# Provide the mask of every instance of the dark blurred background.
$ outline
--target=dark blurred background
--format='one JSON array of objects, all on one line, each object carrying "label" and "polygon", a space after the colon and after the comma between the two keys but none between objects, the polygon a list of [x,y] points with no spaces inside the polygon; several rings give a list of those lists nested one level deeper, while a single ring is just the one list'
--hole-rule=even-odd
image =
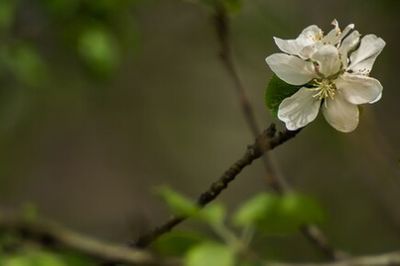
[{"label": "dark blurred background", "polygon": [[[252,139],[241,111],[232,82],[218,58],[219,49],[209,9],[187,1],[171,0],[100,0],[53,0],[31,1],[0,0],[0,198],[2,207],[17,209],[33,203],[41,214],[78,230],[109,240],[128,241],[168,217],[168,209],[152,192],[154,187],[167,184],[193,198],[201,192],[241,155]],[[331,29],[330,22],[335,18],[344,26],[353,22],[362,34],[374,33],[383,38],[387,45],[375,65],[371,75],[379,79],[385,88],[381,102],[363,108],[360,126],[351,134],[338,133],[320,117],[293,140],[271,153],[280,171],[297,190],[316,197],[327,211],[328,217],[322,227],[336,246],[355,254],[376,253],[392,250],[400,246],[400,188],[399,97],[400,23],[398,18],[400,2],[393,0],[382,1],[256,0],[243,0],[242,8],[232,16],[232,40],[235,60],[260,124],[264,127],[275,120],[264,106],[264,91],[272,73],[265,64],[264,58],[278,50],[271,37],[295,38],[302,29],[311,24],[317,24],[326,31]],[[266,189],[264,169],[260,161],[244,171],[219,199],[232,209],[245,199]],[[264,238],[256,240],[273,259],[314,259],[317,253],[299,233],[293,236]],[[189,221],[182,228],[196,226]]]}]

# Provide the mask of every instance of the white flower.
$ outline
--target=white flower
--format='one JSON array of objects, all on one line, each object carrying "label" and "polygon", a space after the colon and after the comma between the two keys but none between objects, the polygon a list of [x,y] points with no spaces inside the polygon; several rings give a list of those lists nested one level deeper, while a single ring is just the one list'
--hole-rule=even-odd
[{"label": "white flower", "polygon": [[359,119],[359,110],[357,105],[377,102],[381,97],[383,88],[379,81],[368,76],[377,57],[385,46],[385,42],[380,38],[372,34],[366,35],[361,39],[359,31],[353,30],[354,25],[350,24],[342,32],[336,20],[333,20],[334,29],[324,36],[322,31],[315,25],[307,27],[295,40],[285,40],[274,38],[277,45],[284,53],[273,54],[266,58],[266,62],[275,74],[284,81],[293,85],[304,85],[298,92],[283,100],[278,109],[278,118],[284,122],[288,130],[295,130],[305,126],[317,117],[320,107],[326,120],[336,129],[343,132],[351,132],[357,127]]}]

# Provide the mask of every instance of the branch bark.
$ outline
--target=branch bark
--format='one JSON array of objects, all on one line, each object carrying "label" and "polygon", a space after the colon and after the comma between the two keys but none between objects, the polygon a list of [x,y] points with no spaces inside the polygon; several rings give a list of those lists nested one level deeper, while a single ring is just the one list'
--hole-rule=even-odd
[{"label": "branch bark", "polygon": [[[116,265],[119,263],[126,265],[152,265],[175,266],[183,265],[182,260],[171,258],[161,260],[161,259],[148,252],[120,245],[102,241],[89,237],[48,220],[35,218],[29,220],[19,215],[2,211],[0,214],[0,232],[16,233],[25,240],[33,241],[47,247],[56,248],[64,248],[77,251],[81,254],[89,256],[102,262],[102,265]],[[309,263],[266,262],[261,265],[270,266],[372,266],[400,266],[400,251],[397,251],[383,254],[356,257],[329,263]],[[284,132],[282,137],[276,136],[273,141],[266,143],[267,150],[272,149],[289,139],[295,136],[297,132],[287,135]],[[256,150],[255,154],[260,152]]]},{"label": "branch bark", "polygon": [[[271,124],[271,126],[256,138],[254,144],[249,145],[244,155],[225,171],[223,175],[209,187],[209,189],[202,193],[197,200],[197,204],[201,207],[205,206],[216,198],[237,176],[245,167],[249,165],[255,160],[259,158],[266,152],[271,150],[296,136],[301,130],[293,131],[284,130],[283,132],[276,132],[275,124]],[[145,248],[160,236],[168,232],[189,217],[183,216],[174,216],[168,220],[168,221],[149,232],[139,237],[131,246],[136,247]]]},{"label": "branch bark", "polygon": [[274,262],[270,262],[263,264],[266,266],[400,266],[400,251],[393,252],[384,254],[356,257],[349,259],[339,261],[335,262],[325,263],[288,263]]},{"label": "branch bark", "polygon": [[101,241],[74,231],[50,221],[43,219],[25,219],[21,216],[3,211],[0,214],[0,231],[7,232],[12,232],[17,234],[25,240],[33,241],[47,247],[65,248],[76,251],[100,261],[109,261],[121,263],[127,263],[133,265],[153,265],[168,264],[148,252],[128,247],[124,245],[120,245]]}]

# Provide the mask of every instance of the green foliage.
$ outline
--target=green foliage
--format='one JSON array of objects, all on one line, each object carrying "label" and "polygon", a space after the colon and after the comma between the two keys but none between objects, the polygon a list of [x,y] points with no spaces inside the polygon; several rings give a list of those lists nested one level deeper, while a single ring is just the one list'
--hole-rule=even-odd
[{"label": "green foliage", "polygon": [[242,0],[224,0],[223,3],[224,4],[226,9],[231,12],[234,13],[239,12],[241,8],[242,4]]},{"label": "green foliage", "polygon": [[242,0],[201,0],[201,2],[213,8],[218,5],[222,5],[229,13],[236,13],[240,11],[242,4]]},{"label": "green foliage", "polygon": [[[87,258],[68,251],[63,251],[59,253],[47,250],[41,249],[35,246],[27,245],[22,244],[24,243],[18,243],[20,248],[13,252],[4,252],[0,251],[0,265],[3,266],[95,266],[94,262]],[[0,246],[4,247],[4,242],[2,241]]]},{"label": "green foliage", "polygon": [[189,199],[177,192],[168,187],[161,187],[156,190],[158,195],[160,195],[165,202],[166,202],[169,207],[176,215],[191,216],[195,215],[199,210],[198,206]]},{"label": "green foliage", "polygon": [[34,222],[37,220],[38,216],[38,210],[36,206],[34,204],[30,203],[27,203],[22,206],[22,214],[24,219],[29,222]]},{"label": "green foliage", "polygon": [[226,215],[226,209],[221,204],[213,203],[206,207],[202,209],[194,203],[194,202],[183,195],[175,191],[168,187],[163,186],[157,189],[156,191],[167,204],[173,213],[177,215],[190,216],[193,218],[206,222],[212,225],[222,224]]},{"label": "green foliage", "polygon": [[18,253],[8,256],[3,257],[1,261],[1,265],[6,266],[68,266],[65,261],[61,257],[56,254],[45,251],[27,251],[29,252]]},{"label": "green foliage", "polygon": [[[29,1],[29,7],[24,6],[24,0],[0,0],[0,36],[2,40],[0,47],[0,63],[1,79],[7,79],[10,75],[19,83],[29,86],[40,86],[47,85],[43,82],[48,78],[47,71],[55,66],[60,66],[62,75],[70,72],[68,67],[76,68],[76,61],[81,64],[90,78],[111,78],[121,61],[121,54],[130,55],[137,46],[138,38],[134,19],[132,15],[132,10],[140,0],[55,0]],[[24,21],[26,14],[18,15],[27,8],[31,11],[30,18],[41,18]],[[52,57],[61,54],[73,60],[60,63],[55,61],[63,57]],[[55,75],[58,71],[52,71],[51,78]],[[44,56],[44,52],[48,49],[49,53]],[[43,59],[48,56],[50,60]]]},{"label": "green foliage", "polygon": [[0,31],[3,30],[8,30],[13,22],[14,20],[15,14],[15,10],[17,6],[17,0],[1,0],[0,3]]},{"label": "green foliage", "polygon": [[212,225],[216,225],[221,224],[223,223],[226,216],[226,210],[223,205],[216,203],[212,203],[212,204],[202,209],[198,215],[199,217],[207,222]]},{"label": "green foliage", "polygon": [[302,86],[296,86],[288,84],[280,79],[275,75],[273,75],[267,87],[265,94],[265,100],[266,106],[270,109],[274,116],[278,115],[277,114],[280,103],[286,98],[289,97],[299,90]]},{"label": "green foliage", "polygon": [[236,213],[234,217],[234,223],[239,226],[252,226],[262,232],[270,234],[294,233],[300,226],[309,223],[320,223],[323,219],[324,215],[322,209],[314,199],[303,195],[293,193],[282,196],[264,193],[254,197],[243,204]]},{"label": "green foliage", "polygon": [[253,226],[259,221],[269,214],[278,204],[279,199],[276,195],[263,193],[255,196],[249,200],[242,204],[235,214],[233,218],[234,224],[245,227],[246,226]]},{"label": "green foliage", "polygon": [[154,247],[157,252],[163,255],[168,256],[182,256],[195,246],[199,244],[207,239],[206,237],[200,234],[195,232],[191,232],[173,231],[173,232],[166,234],[162,236],[154,242],[152,246]]},{"label": "green foliage", "polygon": [[235,255],[232,249],[227,246],[216,243],[208,242],[209,243],[204,243],[197,246],[190,250],[185,257],[185,261],[184,266],[203,266],[205,265],[210,266],[231,266],[235,265]]},{"label": "green foliage", "polygon": [[32,46],[28,44],[24,43],[20,43],[9,47],[3,47],[0,52],[0,65],[3,64],[3,69],[4,67],[8,68],[11,73],[13,73],[16,79],[27,85],[36,86],[42,84],[46,79],[47,73],[47,69],[45,64],[41,56],[36,49]]},{"label": "green foliage", "polygon": [[98,75],[106,75],[112,73],[115,69],[119,62],[119,51],[115,39],[112,35],[110,31],[108,31],[104,28],[98,27],[89,27],[80,34],[78,41],[78,51],[80,55],[84,61],[91,71]]}]

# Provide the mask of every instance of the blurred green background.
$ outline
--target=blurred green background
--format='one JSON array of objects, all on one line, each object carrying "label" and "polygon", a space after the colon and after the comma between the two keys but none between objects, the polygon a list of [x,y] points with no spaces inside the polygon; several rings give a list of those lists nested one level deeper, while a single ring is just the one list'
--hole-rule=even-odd
[{"label": "blurred green background", "polygon": [[[106,239],[124,242],[131,239],[168,217],[168,210],[152,191],[155,186],[166,184],[194,198],[201,192],[241,155],[252,139],[241,111],[232,82],[218,58],[219,47],[215,36],[210,9],[187,1],[170,0],[42,0],[0,0],[0,198],[2,207],[16,209],[27,203],[35,204],[41,214],[81,231]],[[400,58],[399,19],[400,2],[393,0],[381,1],[243,0],[242,7],[232,16],[232,40],[235,59],[260,124],[264,127],[274,120],[264,105],[264,90],[272,73],[265,64],[264,57],[278,51],[271,37],[294,38],[306,25],[317,24],[326,31],[331,29],[330,22],[335,18],[344,26],[353,22],[362,34],[374,33],[386,40],[387,46],[376,62],[371,75],[379,79],[385,88],[381,102],[363,108],[360,127],[352,134],[338,133],[320,118],[305,129],[296,139],[274,151],[272,155],[280,171],[297,190],[317,198],[329,215],[322,227],[335,245],[354,254],[377,253],[397,249],[400,244],[400,166],[398,65]],[[299,234],[284,237],[256,238],[256,242],[271,258],[305,260],[318,258],[318,252]],[[264,182],[264,170],[260,161],[244,171],[219,199],[232,209],[245,199],[268,188]],[[182,228],[195,227],[189,220]]]}]

